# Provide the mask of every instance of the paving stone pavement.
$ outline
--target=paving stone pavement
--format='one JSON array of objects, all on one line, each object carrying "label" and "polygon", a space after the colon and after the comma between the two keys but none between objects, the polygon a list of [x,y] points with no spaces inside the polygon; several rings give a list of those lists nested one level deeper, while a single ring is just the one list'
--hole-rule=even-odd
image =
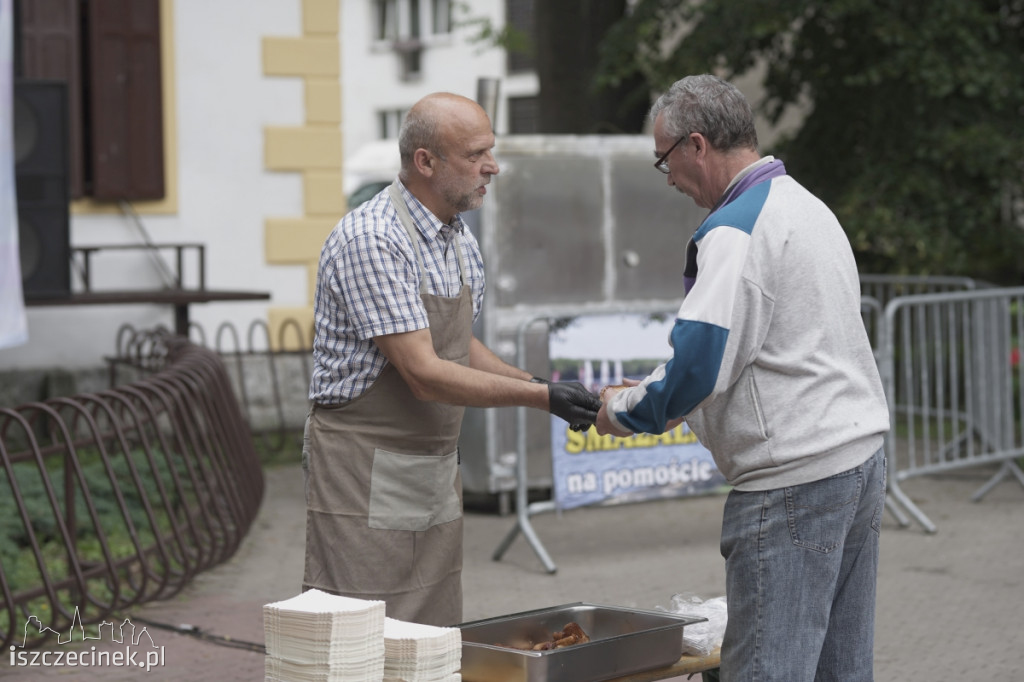
[{"label": "paving stone pavement", "polygon": [[[1018,682],[1024,679],[1024,628],[1021,623],[1024,570],[1024,490],[1010,477],[977,503],[969,499],[995,470],[983,469],[905,481],[903,488],[938,527],[932,535],[915,526],[903,529],[888,511],[884,519],[877,610],[875,676],[879,682],[981,681]],[[542,514],[531,519],[538,536],[558,568],[550,575],[521,533],[500,562],[491,559],[496,546],[515,524],[515,518],[486,511],[467,511],[464,567],[465,621],[580,601],[643,608],[668,607],[675,593],[689,593],[706,599],[724,594],[723,564],[718,548],[722,495]],[[248,536],[231,560],[200,575],[174,599],[142,605],[125,615],[146,626],[155,644],[163,648],[163,663],[148,670],[138,667],[11,667],[8,651],[0,663],[0,678],[30,682],[48,680],[260,681],[263,677],[262,604],[292,597],[300,591],[304,534],[304,512],[301,471],[298,466],[267,469],[264,504]],[[181,634],[160,625],[197,627],[201,636]]]}]

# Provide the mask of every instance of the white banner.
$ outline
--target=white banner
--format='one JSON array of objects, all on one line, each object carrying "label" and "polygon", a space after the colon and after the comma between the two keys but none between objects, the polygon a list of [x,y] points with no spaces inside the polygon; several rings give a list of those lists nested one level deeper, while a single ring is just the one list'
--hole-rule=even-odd
[{"label": "white banner", "polygon": [[[637,434],[624,438],[598,435],[594,428],[582,433],[571,431],[562,419],[551,417],[553,495],[557,508],[562,509],[593,505],[607,505],[718,492],[727,489],[724,477],[716,468],[711,454],[696,438],[685,423],[664,434]],[[552,334],[550,340],[550,357],[570,360],[578,365],[564,374],[552,375],[552,380],[577,380],[596,393],[604,386],[621,384],[625,375],[637,380],[646,377],[671,351],[668,339],[675,319],[671,314],[656,320],[644,314],[582,316]]]},{"label": "white banner", "polygon": [[27,321],[24,308],[18,237],[18,225],[16,204],[15,175],[13,85],[13,0],[0,0],[0,349],[22,344],[28,340]]}]

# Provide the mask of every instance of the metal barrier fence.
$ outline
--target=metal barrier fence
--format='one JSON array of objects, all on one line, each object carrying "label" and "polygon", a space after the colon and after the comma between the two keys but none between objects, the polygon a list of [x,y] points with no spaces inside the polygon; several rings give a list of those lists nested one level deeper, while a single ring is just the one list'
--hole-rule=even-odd
[{"label": "metal barrier fence", "polygon": [[119,335],[118,372],[133,372],[139,379],[98,393],[57,398],[0,410],[0,558],[0,647],[33,646],[44,642],[44,626],[60,633],[79,625],[101,622],[112,614],[141,602],[172,597],[198,573],[227,559],[234,553],[257,513],[263,493],[263,476],[250,433],[234,396],[223,364],[217,354],[164,331]]},{"label": "metal barrier fence", "polygon": [[1007,476],[1014,476],[1024,486],[1024,474],[1015,460],[1024,456],[1024,404],[1020,395],[1024,369],[1019,361],[1024,337],[1024,288],[996,288],[894,297],[886,304],[880,352],[880,367],[890,410],[891,428],[885,444],[889,463],[889,494],[927,530],[934,533],[936,526],[903,492],[901,483],[912,477],[975,466],[999,464],[998,472],[971,498],[977,501]]},{"label": "metal barrier fence", "polygon": [[193,342],[216,351],[223,360],[247,422],[254,433],[268,450],[280,451],[292,447],[301,453],[301,441],[295,441],[294,436],[301,433],[308,407],[308,393],[312,370],[312,329],[306,329],[295,319],[287,318],[279,325],[275,339],[266,321],[255,320],[249,324],[243,337],[236,326],[228,322],[220,324],[211,337],[201,325],[192,322],[189,331]]},{"label": "metal barrier fence", "polygon": [[[996,429],[994,423],[1011,420],[1020,428],[1019,375],[1012,379],[1000,362],[1019,342],[1018,329],[993,317],[976,329],[968,344],[958,343],[956,354],[974,359],[946,365],[941,373],[932,365],[939,360],[930,354],[943,344],[927,340],[937,329],[921,330],[904,322],[908,307],[926,301],[949,306],[961,297],[998,300],[1013,290],[991,288],[988,284],[964,277],[862,275],[862,316],[881,371],[892,414],[892,428],[886,446],[889,454],[890,490],[887,507],[902,525],[910,525],[905,509],[926,529],[934,532],[935,526],[904,494],[899,484],[910,477],[994,461],[1007,461],[999,476],[1022,476],[1013,459],[1019,455],[1012,445],[1005,447],[990,434],[1003,434],[1007,427]],[[311,369],[311,334],[292,319],[281,326],[275,340],[264,322],[254,321],[243,336],[231,324],[223,324],[212,337],[214,349],[222,356],[250,426],[270,448],[299,447],[288,439],[300,432],[307,407],[306,395]],[[936,419],[945,420],[945,429],[954,430],[953,423],[970,423],[969,431],[984,438],[967,439],[958,432],[949,443],[924,432],[944,433],[936,423],[924,424]],[[194,342],[207,345],[207,332],[193,324],[190,332]],[[958,447],[973,447],[965,457],[950,458],[956,442]],[[958,317],[961,313],[952,307],[934,318]],[[1006,398],[1005,382],[1010,380],[1015,403]],[[536,503],[519,525],[528,527],[528,515],[542,510]],[[964,402],[955,409],[937,406],[944,401]],[[517,450],[522,448],[521,424],[516,424]],[[1004,302],[1005,311],[1018,309],[1016,303]],[[524,487],[517,470],[516,493]]]},{"label": "metal barrier fence", "polygon": [[862,315],[873,349],[879,350],[884,322],[883,314],[885,306],[893,299],[902,296],[968,290],[987,285],[981,284],[970,278],[961,277],[905,276],[861,274],[860,278],[862,301]]},{"label": "metal barrier fence", "polygon": [[965,277],[939,276],[905,276],[861,274],[860,279],[862,296],[877,300],[883,308],[894,298],[902,296],[970,290],[988,286],[973,279]]},{"label": "metal barrier fence", "polygon": [[[491,558],[499,562],[521,533],[548,573],[556,573],[557,566],[534,529],[531,520],[531,516],[556,511],[555,500],[528,501],[529,479],[527,468],[527,444],[526,423],[527,409],[520,406],[517,410],[516,504],[516,522],[495,548]],[[882,319],[883,309],[878,300],[865,296],[861,300],[861,315],[876,355],[882,342],[881,331],[884,327]],[[517,363],[521,366],[525,366],[526,335],[531,326],[543,321],[550,328],[557,315],[540,313],[521,322],[517,330],[516,345],[518,350]],[[635,305],[628,308],[612,309],[611,313],[673,314],[676,308],[668,309],[662,306],[647,307]],[[899,509],[887,499],[887,506],[904,525],[908,525]],[[876,293],[883,293],[876,289]]]}]

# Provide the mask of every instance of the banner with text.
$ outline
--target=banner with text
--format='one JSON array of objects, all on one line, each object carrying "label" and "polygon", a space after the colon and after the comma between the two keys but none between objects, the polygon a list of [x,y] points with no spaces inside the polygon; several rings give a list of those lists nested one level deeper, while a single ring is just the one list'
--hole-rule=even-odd
[{"label": "banner with text", "polygon": [[553,474],[553,495],[557,509],[567,509],[591,505],[609,505],[711,493],[726,485],[724,477],[717,469],[711,455],[684,423],[661,435],[637,434],[628,437],[600,436],[592,426],[587,432],[572,432],[564,420],[552,417],[551,423]]}]

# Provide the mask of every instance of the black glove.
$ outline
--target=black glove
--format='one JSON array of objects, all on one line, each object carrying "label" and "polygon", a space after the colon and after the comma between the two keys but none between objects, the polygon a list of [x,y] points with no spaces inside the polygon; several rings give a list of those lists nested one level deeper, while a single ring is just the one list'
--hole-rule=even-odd
[{"label": "black glove", "polygon": [[583,385],[578,382],[557,382],[547,384],[549,393],[549,412],[568,422],[573,431],[582,431],[588,429],[596,420],[598,412],[601,407],[601,401]]}]

